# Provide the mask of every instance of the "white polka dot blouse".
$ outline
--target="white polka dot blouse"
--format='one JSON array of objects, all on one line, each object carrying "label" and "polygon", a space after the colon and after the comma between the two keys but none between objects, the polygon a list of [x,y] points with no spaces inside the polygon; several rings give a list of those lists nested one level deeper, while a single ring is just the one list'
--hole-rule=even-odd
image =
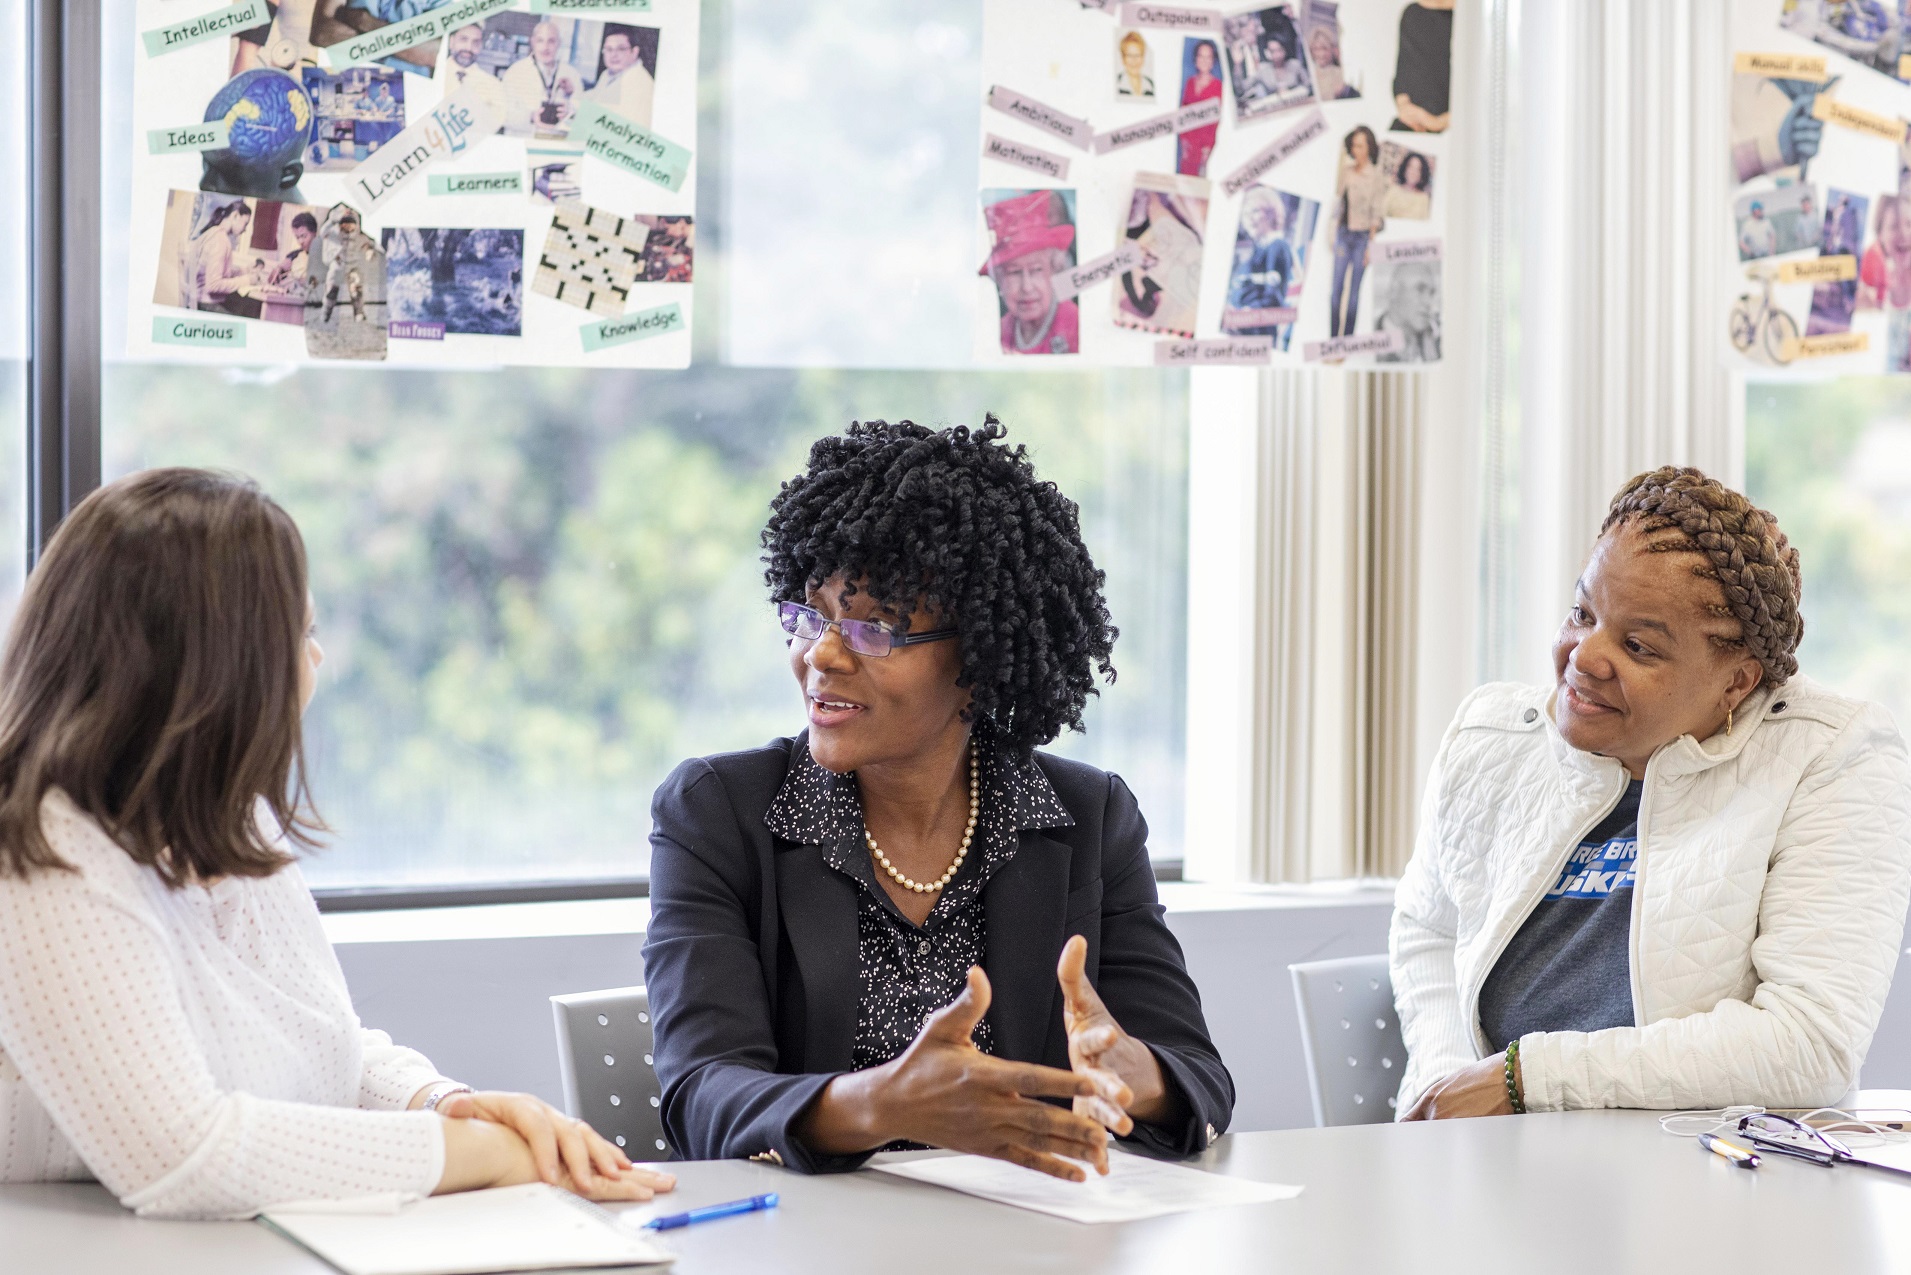
[{"label": "white polka dot blouse", "polygon": [[155,871],[137,864],[65,796],[54,789],[42,804],[43,827],[53,848],[77,872],[41,871],[24,880],[0,876],[0,1182],[96,1178],[142,1216],[243,1218],[275,1203],[429,1193],[443,1174],[441,1118],[404,1109],[419,1088],[443,1079],[424,1057],[360,1026],[316,908],[296,866],[262,879],[228,878],[208,886],[169,889]]}]

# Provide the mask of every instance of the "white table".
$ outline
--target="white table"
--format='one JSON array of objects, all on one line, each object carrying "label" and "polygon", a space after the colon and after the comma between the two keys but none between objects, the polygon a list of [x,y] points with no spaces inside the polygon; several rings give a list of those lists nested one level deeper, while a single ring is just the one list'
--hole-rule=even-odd
[{"label": "white table", "polygon": [[[1082,1226],[873,1172],[815,1179],[744,1161],[678,1164],[680,1186],[662,1212],[773,1190],[782,1193],[781,1208],[669,1232],[679,1273],[993,1275],[1021,1272],[1293,1271],[1298,1272],[1650,1272],[1706,1269],[1815,1275],[1911,1270],[1911,1180],[1852,1167],[1829,1169],[1770,1156],[1758,1171],[1740,1170],[1661,1130],[1648,1112],[1584,1112],[1416,1124],[1245,1134],[1224,1138],[1198,1164],[1213,1171],[1305,1186],[1300,1198],[1110,1226]],[[97,1185],[0,1186],[0,1270],[11,1275],[316,1275],[331,1268],[253,1223],[147,1222],[129,1216]]]}]

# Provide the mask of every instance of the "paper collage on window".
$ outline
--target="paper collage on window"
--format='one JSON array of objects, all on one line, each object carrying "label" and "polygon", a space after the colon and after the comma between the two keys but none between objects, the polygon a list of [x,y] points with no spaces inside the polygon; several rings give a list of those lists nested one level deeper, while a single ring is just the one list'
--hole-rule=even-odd
[{"label": "paper collage on window", "polygon": [[1444,167],[1450,143],[1452,4],[1412,0],[1289,0],[1285,3],[1155,5],[1093,0],[985,0],[976,355],[989,365],[1050,366],[1070,356],[1103,365],[1271,363],[1423,366],[1442,358]]},{"label": "paper collage on window", "polygon": [[276,363],[345,359],[424,367],[523,365],[683,367],[691,360],[699,0],[254,0],[213,8],[183,0],[139,0],[129,255],[133,304],[127,354],[134,358]]},{"label": "paper collage on window", "polygon": [[1729,170],[1733,193],[1719,238],[1728,286],[1718,299],[1721,346],[1733,366],[1821,373],[1911,372],[1911,113],[1911,0],[1742,0],[1732,6],[1733,63],[1729,78]]}]

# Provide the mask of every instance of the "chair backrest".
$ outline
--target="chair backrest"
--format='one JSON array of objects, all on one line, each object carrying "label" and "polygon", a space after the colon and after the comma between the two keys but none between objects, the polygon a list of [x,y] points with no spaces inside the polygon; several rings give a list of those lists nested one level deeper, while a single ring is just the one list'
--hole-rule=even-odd
[{"label": "chair backrest", "polygon": [[572,1117],[583,1119],[637,1162],[673,1159],[665,1137],[660,1109],[661,1089],[653,1064],[653,1032],[646,989],[640,986],[552,996],[565,1108]]},{"label": "chair backrest", "polygon": [[1383,954],[1290,965],[1317,1127],[1384,1122],[1394,1118],[1397,1091],[1407,1056],[1395,1012],[1387,955]]}]

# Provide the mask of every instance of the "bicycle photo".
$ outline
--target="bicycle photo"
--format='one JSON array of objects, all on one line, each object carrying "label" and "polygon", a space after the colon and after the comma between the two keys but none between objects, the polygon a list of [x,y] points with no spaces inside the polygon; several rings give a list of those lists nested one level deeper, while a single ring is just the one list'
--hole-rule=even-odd
[{"label": "bicycle photo", "polygon": [[1796,355],[1800,333],[1796,320],[1774,302],[1773,291],[1777,270],[1769,265],[1755,265],[1747,268],[1746,276],[1760,285],[1759,292],[1742,294],[1733,306],[1730,319],[1731,340],[1738,351],[1782,366],[1790,363]]}]

